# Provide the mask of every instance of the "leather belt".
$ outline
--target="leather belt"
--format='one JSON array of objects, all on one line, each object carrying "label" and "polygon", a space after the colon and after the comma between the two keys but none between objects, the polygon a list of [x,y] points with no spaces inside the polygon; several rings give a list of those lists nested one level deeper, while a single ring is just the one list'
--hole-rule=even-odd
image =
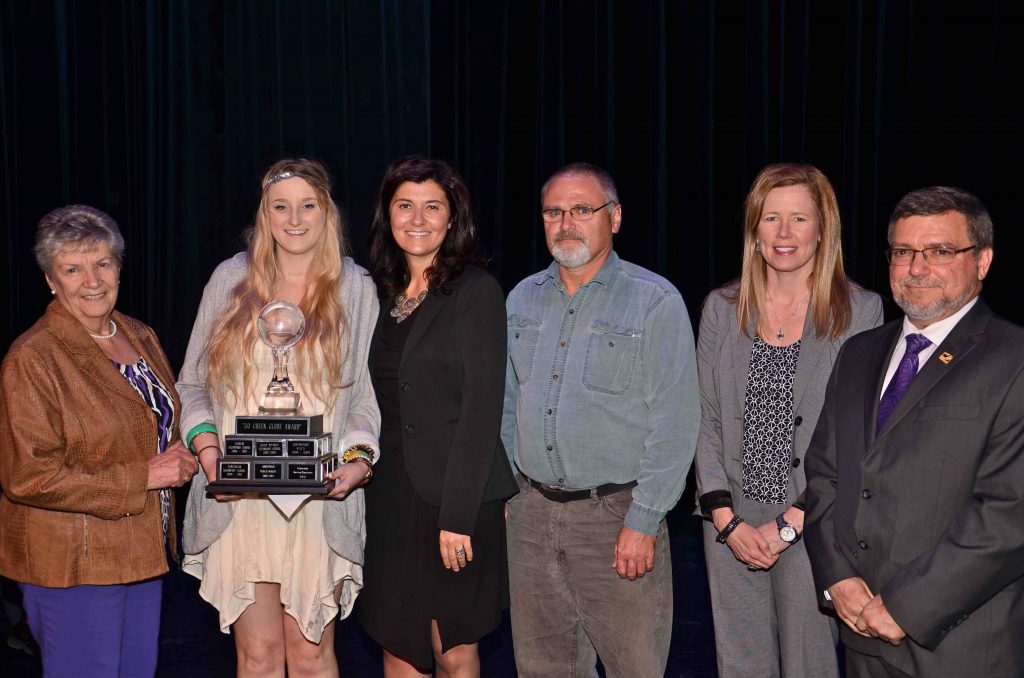
[{"label": "leather belt", "polygon": [[602,497],[624,491],[636,486],[638,482],[634,481],[623,484],[610,483],[601,485],[593,489],[564,489],[543,484],[524,475],[529,484],[537,490],[541,495],[550,500],[561,503],[588,499],[593,496]]}]

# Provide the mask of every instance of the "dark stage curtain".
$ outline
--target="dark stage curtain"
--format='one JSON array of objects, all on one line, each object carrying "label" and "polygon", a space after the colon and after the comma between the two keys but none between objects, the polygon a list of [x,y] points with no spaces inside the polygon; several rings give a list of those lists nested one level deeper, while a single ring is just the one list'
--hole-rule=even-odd
[{"label": "dark stage curtain", "polygon": [[4,236],[2,349],[38,317],[50,297],[30,254],[35,224],[48,209],[75,201],[107,209],[120,223],[129,246],[118,307],[155,326],[174,365],[180,364],[203,285],[216,263],[238,250],[259,198],[259,178],[269,162],[286,155],[307,155],[326,160],[336,176],[336,198],[346,212],[355,256],[365,262],[367,227],[375,186],[389,159],[412,151],[450,160],[468,181],[492,267],[506,288],[549,263],[538,213],[538,187],[562,163],[585,159],[607,167],[618,180],[625,221],[615,247],[624,258],[664,274],[679,286],[695,315],[706,292],[738,274],[741,202],[755,173],[769,161],[798,160],[815,163],[833,180],[841,201],[847,269],[862,284],[887,294],[887,268],[881,255],[888,212],[902,193],[928,184],[958,184],[980,194],[996,222],[997,255],[985,294],[997,311],[1020,322],[1024,315],[1014,297],[1013,256],[1022,239],[1014,217],[1023,114],[1018,9],[1011,3],[841,2],[525,1],[455,2],[408,0],[331,2],[252,0],[145,2],[0,0],[0,203]]}]

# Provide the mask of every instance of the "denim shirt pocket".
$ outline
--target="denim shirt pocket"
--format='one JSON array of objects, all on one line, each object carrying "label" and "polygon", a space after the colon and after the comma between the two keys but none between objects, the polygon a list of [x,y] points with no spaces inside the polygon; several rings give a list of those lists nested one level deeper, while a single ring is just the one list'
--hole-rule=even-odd
[{"label": "denim shirt pocket", "polygon": [[639,358],[642,330],[613,325],[603,321],[596,321],[592,324],[586,352],[583,373],[583,384],[588,390],[615,395],[623,394],[630,386],[633,380]]},{"label": "denim shirt pocket", "polygon": [[532,375],[533,365],[542,325],[541,321],[536,321],[514,314],[508,317],[508,343],[509,353],[517,379],[520,384],[526,384]]}]

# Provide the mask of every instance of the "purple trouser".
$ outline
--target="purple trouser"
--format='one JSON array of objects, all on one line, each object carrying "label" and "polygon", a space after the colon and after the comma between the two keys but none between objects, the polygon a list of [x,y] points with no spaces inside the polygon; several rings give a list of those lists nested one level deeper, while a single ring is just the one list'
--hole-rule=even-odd
[{"label": "purple trouser", "polygon": [[51,588],[21,583],[24,605],[30,628],[41,649],[44,674],[46,678],[68,676],[105,678],[153,676],[156,671],[162,588],[162,578],[124,585],[83,585],[66,588]]}]

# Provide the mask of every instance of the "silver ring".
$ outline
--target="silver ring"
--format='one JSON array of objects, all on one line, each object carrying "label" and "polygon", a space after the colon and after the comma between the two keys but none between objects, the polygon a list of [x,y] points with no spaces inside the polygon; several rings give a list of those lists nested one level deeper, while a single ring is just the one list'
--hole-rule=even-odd
[{"label": "silver ring", "polygon": [[463,557],[466,555],[466,551],[464,549],[460,548],[455,551],[457,557]]}]

